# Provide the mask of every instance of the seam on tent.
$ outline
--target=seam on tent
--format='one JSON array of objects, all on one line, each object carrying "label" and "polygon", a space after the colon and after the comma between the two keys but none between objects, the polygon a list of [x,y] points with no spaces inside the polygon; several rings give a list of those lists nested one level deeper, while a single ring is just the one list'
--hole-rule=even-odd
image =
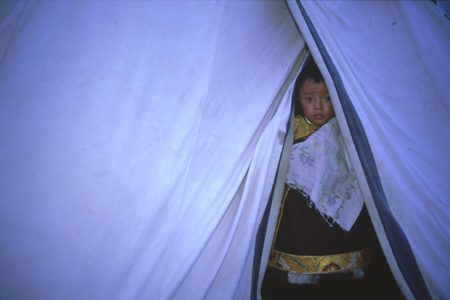
[{"label": "seam on tent", "polygon": [[[450,115],[450,109],[446,104],[444,100],[444,98],[439,92],[439,91],[431,78],[430,74],[426,69],[424,66],[420,57],[414,49],[411,44],[410,40],[407,35],[405,35],[400,22],[399,22],[395,13],[395,9],[393,5],[392,1],[389,1],[389,7],[390,5],[392,15],[396,22],[397,26],[399,29],[403,38],[411,53],[412,53],[421,69],[428,81],[428,82],[435,92],[441,103],[445,108],[448,114],[449,113]],[[435,4],[429,3],[427,4],[431,5]]]},{"label": "seam on tent", "polygon": [[[173,243],[174,233],[176,226],[177,228],[180,206],[183,200],[184,191],[186,187],[186,180],[188,176],[192,163],[193,158],[197,144],[198,137],[203,117],[205,112],[205,108],[209,91],[213,71],[216,59],[218,46],[220,39],[223,25],[223,21],[225,12],[225,5],[222,1],[222,11],[221,18],[219,22],[217,36],[214,53],[210,67],[207,87],[204,96],[201,115],[198,124],[196,131],[193,145],[188,164],[183,180],[181,197],[179,199],[177,204],[175,208],[175,216],[172,227],[169,234],[170,238],[163,264],[163,270],[167,269],[167,264],[171,247]],[[176,289],[173,290],[171,297],[172,298],[177,291],[182,282],[179,282]],[[163,279],[163,283],[158,294],[158,299],[161,298],[161,290],[164,284],[164,277]]]},{"label": "seam on tent", "polygon": [[[360,92],[365,95],[368,100],[370,98],[366,90],[363,86],[360,76],[356,76],[356,75],[353,71],[353,66],[350,59],[349,61],[348,58],[347,53],[340,48],[339,49],[345,61],[346,65],[347,64],[351,67],[350,69],[353,75],[353,79],[358,83],[358,87],[360,88]],[[415,185],[422,191],[425,196],[426,203],[430,211],[433,212],[433,217],[436,223],[447,238],[449,237],[446,231],[439,220],[437,219],[433,209],[430,204],[429,198],[426,193],[424,193],[421,182],[416,180]],[[326,15],[328,20],[332,21],[331,14],[328,6],[324,7]],[[409,43],[408,45],[411,51],[415,53],[413,48]],[[425,73],[425,70],[419,60],[418,58],[417,60]],[[399,23],[397,19],[394,15],[394,13],[392,13],[393,18]],[[337,26],[333,21],[332,28],[334,28]],[[331,38],[335,41],[334,35],[331,35]],[[407,166],[412,171],[411,167],[408,163]],[[328,30],[332,30],[328,25],[327,28]],[[393,8],[391,3],[391,13]],[[405,39],[407,37],[402,34]],[[393,143],[397,143],[394,139]],[[432,81],[430,77],[430,84]]]},{"label": "seam on tent", "polygon": [[349,98],[339,74],[320,37],[300,0],[296,0],[297,5],[308,27],[320,53],[331,76],[340,99],[343,111],[349,125],[349,129],[362,166],[378,212],[396,260],[401,272],[411,291],[416,299],[432,299],[421,274],[408,241],[402,229],[392,214],[387,202],[372,152],[366,135],[361,122]]},{"label": "seam on tent", "polygon": [[17,18],[17,19],[7,39],[6,45],[1,56],[0,62],[0,66],[2,65],[5,57],[8,51],[11,40],[14,33],[15,32],[18,25],[18,24],[22,18],[24,12],[29,2],[29,0],[26,0],[26,1],[22,9],[22,10]]},{"label": "seam on tent", "polygon": [[[430,4],[432,4],[433,9],[437,12],[442,19],[448,24],[446,25],[450,25],[450,16],[447,15],[447,12],[442,9],[438,6],[437,0],[427,0]],[[449,0],[445,0],[443,1],[447,1]],[[436,1],[436,3],[434,2]]]}]

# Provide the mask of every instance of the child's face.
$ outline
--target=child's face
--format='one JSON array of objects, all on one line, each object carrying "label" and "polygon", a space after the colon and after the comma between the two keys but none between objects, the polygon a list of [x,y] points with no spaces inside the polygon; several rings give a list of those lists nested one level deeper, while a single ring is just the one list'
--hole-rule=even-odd
[{"label": "child's face", "polygon": [[314,82],[313,78],[307,78],[300,87],[300,103],[302,107],[305,117],[311,122],[316,125],[322,125],[329,121],[334,115],[334,110],[330,98],[326,84],[322,81],[319,83]]}]

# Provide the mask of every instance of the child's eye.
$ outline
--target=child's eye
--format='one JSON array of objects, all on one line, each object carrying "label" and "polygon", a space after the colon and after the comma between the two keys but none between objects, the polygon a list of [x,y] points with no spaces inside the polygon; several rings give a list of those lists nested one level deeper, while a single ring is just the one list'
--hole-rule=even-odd
[{"label": "child's eye", "polygon": [[325,101],[331,101],[331,99],[328,95],[328,97],[325,97]]},{"label": "child's eye", "polygon": [[312,101],[312,98],[311,97],[307,97],[306,99],[305,97],[305,101],[310,102]]}]

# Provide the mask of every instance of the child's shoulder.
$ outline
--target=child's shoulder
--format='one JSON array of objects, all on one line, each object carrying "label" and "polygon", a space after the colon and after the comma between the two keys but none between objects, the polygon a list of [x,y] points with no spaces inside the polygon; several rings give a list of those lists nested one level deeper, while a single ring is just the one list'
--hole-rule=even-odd
[{"label": "child's shoulder", "polygon": [[298,114],[295,118],[294,138],[294,142],[300,139],[304,140],[306,139],[320,127],[313,125],[315,124],[308,124],[308,123],[304,117]]}]

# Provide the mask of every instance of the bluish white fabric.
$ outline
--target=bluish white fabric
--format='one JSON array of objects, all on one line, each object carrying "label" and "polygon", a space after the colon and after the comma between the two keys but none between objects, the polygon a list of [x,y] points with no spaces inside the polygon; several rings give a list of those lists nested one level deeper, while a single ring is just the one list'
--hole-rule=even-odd
[{"label": "bluish white fabric", "polygon": [[290,110],[290,99],[283,96],[289,85],[286,81],[304,44],[284,2],[280,1],[49,1],[1,1],[0,50],[0,261],[0,299],[248,299],[251,284],[255,236],[273,184]]}]

